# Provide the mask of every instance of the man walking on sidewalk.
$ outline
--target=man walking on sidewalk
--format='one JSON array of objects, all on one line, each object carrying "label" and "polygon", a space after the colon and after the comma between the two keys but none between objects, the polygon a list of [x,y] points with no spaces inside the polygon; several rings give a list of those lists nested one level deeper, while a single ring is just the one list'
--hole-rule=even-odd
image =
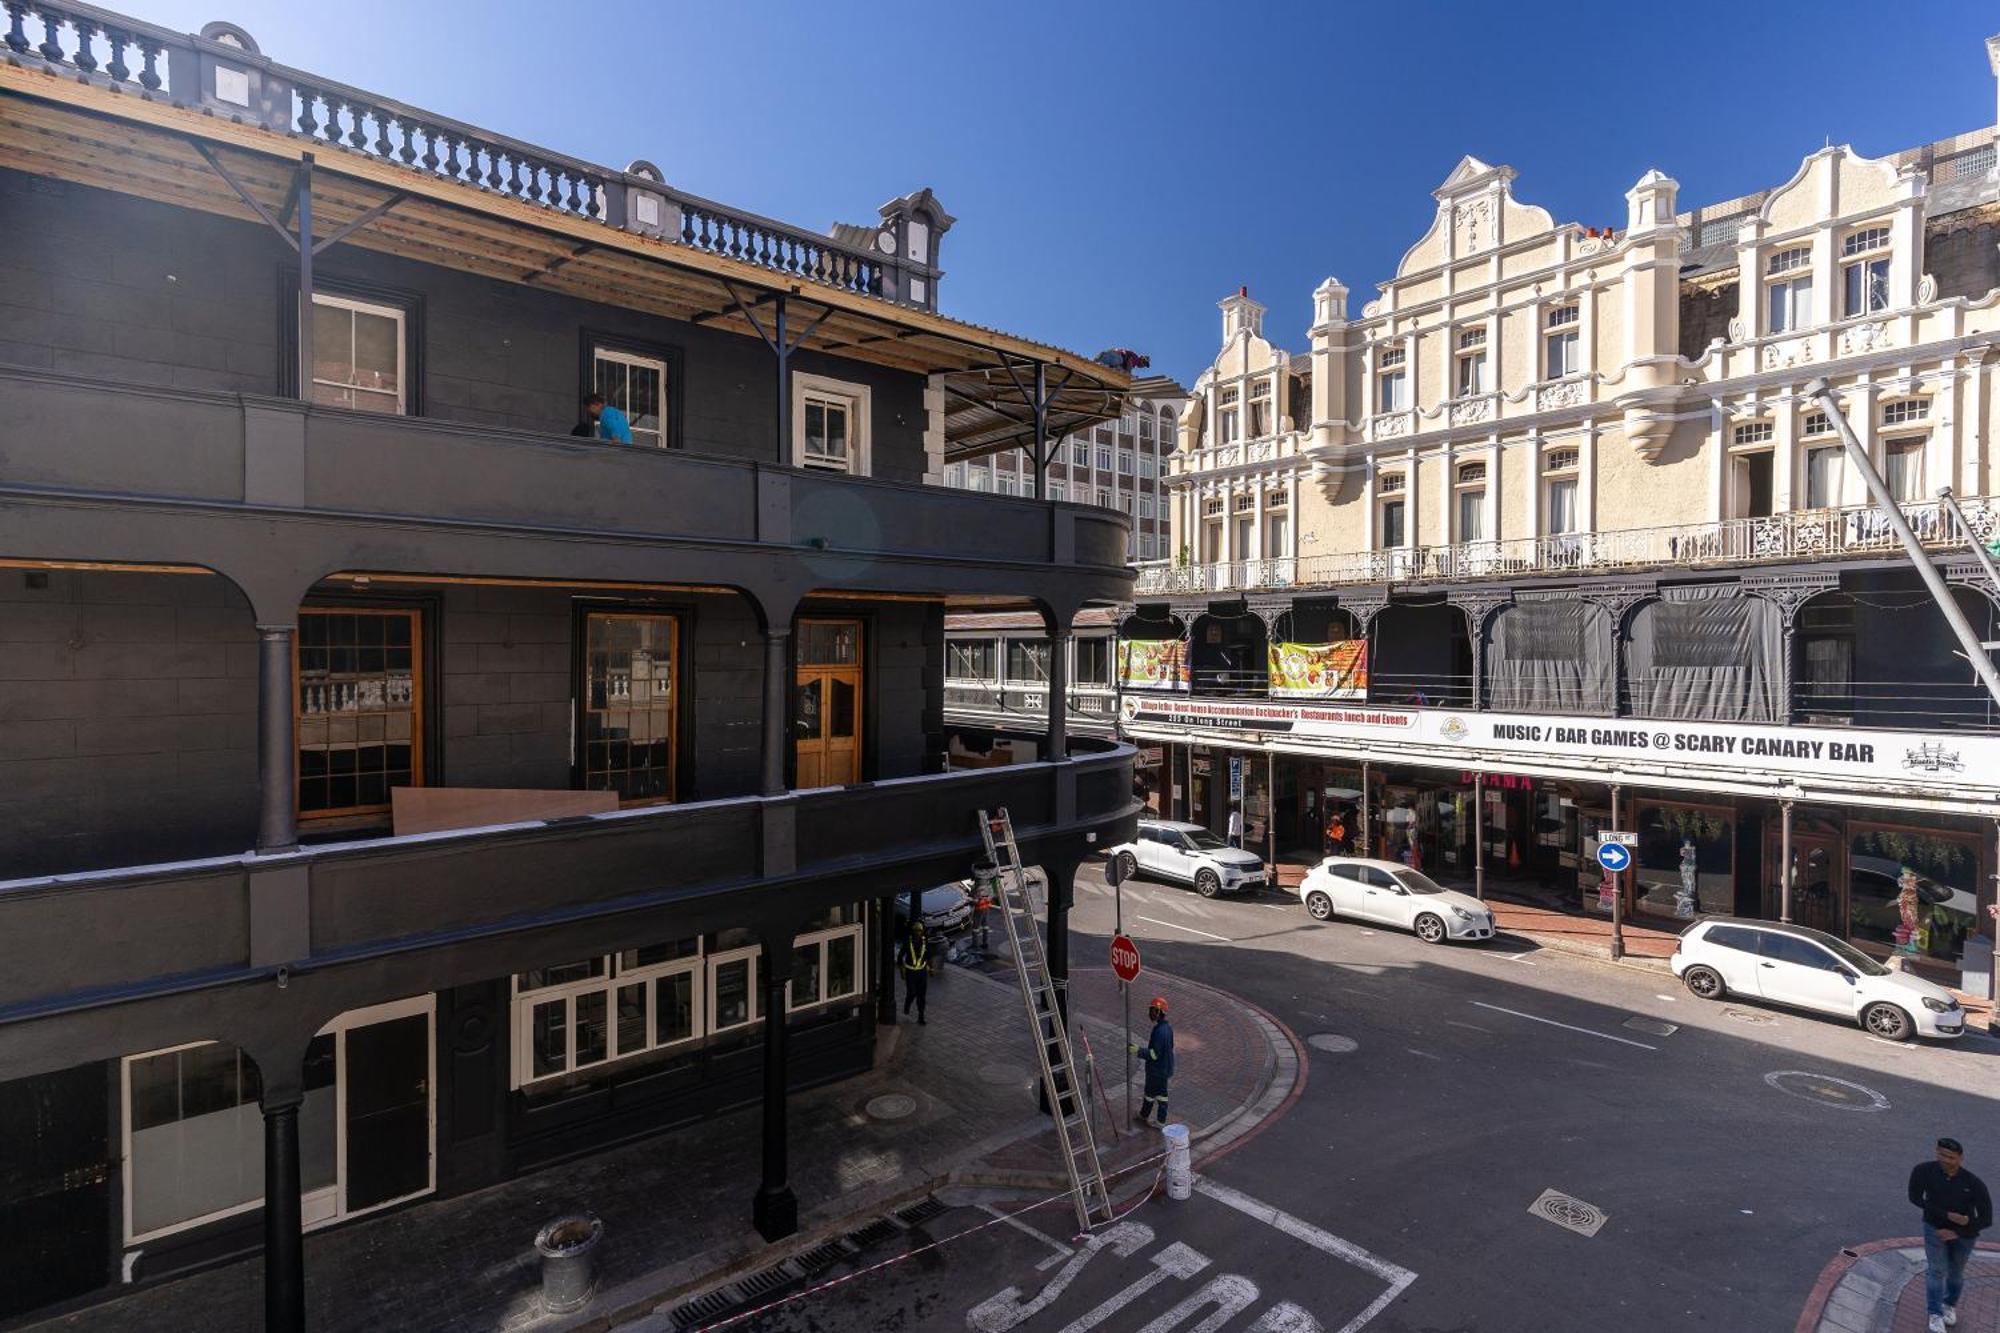
[{"label": "man walking on sidewalk", "polygon": [[1242,812],[1239,806],[1232,805],[1227,818],[1227,840],[1230,847],[1239,849],[1243,846],[1244,824]]},{"label": "man walking on sidewalk", "polygon": [[915,1005],[919,1025],[925,1025],[930,958],[926,931],[921,921],[914,921],[899,950],[899,962],[904,975],[905,995],[903,1011],[906,1016]]},{"label": "man walking on sidewalk", "polygon": [[1957,1140],[1947,1137],[1937,1140],[1935,1161],[1920,1164],[1911,1171],[1908,1189],[1909,1201],[1922,1210],[1924,1248],[1926,1260],[1927,1333],[1941,1333],[1958,1322],[1957,1305],[1963,1289],[1964,1271],[1981,1231],[1993,1222],[1991,1197],[1984,1182],[1962,1167],[1963,1149]]},{"label": "man walking on sidewalk", "polygon": [[1149,1002],[1148,1016],[1154,1025],[1147,1045],[1143,1048],[1133,1045],[1128,1049],[1145,1063],[1144,1095],[1137,1118],[1140,1124],[1146,1123],[1149,1113],[1157,1111],[1157,1123],[1163,1128],[1167,1125],[1169,1081],[1175,1070],[1173,1029],[1167,1020],[1167,1000],[1158,995]]}]

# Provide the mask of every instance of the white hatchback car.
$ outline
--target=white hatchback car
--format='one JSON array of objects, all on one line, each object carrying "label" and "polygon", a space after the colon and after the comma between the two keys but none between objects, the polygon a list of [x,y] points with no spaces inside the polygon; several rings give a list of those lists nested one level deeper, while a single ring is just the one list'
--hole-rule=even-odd
[{"label": "white hatchback car", "polygon": [[1267,880],[1264,862],[1254,853],[1230,846],[1202,826],[1194,823],[1142,819],[1138,823],[1136,840],[1107,849],[1107,859],[1119,866],[1122,879],[1141,874],[1189,884],[1204,897],[1262,888]]},{"label": "white hatchback car", "polygon": [[1321,922],[1340,917],[1371,921],[1411,931],[1430,944],[1452,939],[1491,939],[1495,932],[1494,917],[1484,902],[1470,895],[1441,886],[1421,873],[1391,861],[1350,857],[1330,857],[1307,873],[1300,886],[1300,896],[1309,914]]},{"label": "white hatchback car", "polygon": [[1873,1035],[1900,1042],[1914,1035],[1955,1038],[1964,1033],[1965,1016],[1952,993],[1936,984],[1890,969],[1836,937],[1808,928],[1771,922],[1710,919],[1697,922],[1682,932],[1670,966],[1692,994],[1707,1000],[1735,995],[1852,1019]]}]

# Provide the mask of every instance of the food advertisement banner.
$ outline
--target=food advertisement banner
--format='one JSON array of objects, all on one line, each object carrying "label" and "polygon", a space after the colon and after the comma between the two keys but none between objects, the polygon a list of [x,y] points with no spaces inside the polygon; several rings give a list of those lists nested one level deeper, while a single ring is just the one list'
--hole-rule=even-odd
[{"label": "food advertisement banner", "polygon": [[1178,639],[1148,640],[1121,640],[1117,643],[1120,687],[1128,690],[1189,691],[1189,674],[1185,641]]},{"label": "food advertisement banner", "polygon": [[1272,643],[1267,650],[1271,698],[1358,700],[1365,699],[1368,681],[1366,638],[1326,644]]}]

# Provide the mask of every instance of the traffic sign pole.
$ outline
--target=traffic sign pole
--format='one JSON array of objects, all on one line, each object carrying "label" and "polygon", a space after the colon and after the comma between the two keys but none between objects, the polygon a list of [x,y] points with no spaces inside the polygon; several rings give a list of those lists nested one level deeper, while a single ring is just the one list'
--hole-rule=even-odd
[{"label": "traffic sign pole", "polygon": [[[1625,888],[1624,871],[1614,872],[1614,894],[1612,908],[1612,928],[1610,946],[1610,957],[1614,960],[1620,960],[1624,957],[1625,949],[1622,931],[1623,911],[1622,906]],[[1611,784],[1611,819],[1614,826],[1620,825],[1621,786],[1617,784]],[[1630,858],[1629,853],[1625,859],[1628,865]]]},{"label": "traffic sign pole", "polygon": [[[1130,983],[1120,980],[1120,987],[1123,1010],[1125,1057],[1124,1095],[1125,1105],[1125,1124],[1118,1129],[1121,1137],[1132,1124],[1132,1061]],[[1115,908],[1115,938],[1123,938],[1122,915],[1122,893],[1123,875],[1117,870],[1120,863],[1115,856],[1108,864],[1108,870],[1113,880]]]}]

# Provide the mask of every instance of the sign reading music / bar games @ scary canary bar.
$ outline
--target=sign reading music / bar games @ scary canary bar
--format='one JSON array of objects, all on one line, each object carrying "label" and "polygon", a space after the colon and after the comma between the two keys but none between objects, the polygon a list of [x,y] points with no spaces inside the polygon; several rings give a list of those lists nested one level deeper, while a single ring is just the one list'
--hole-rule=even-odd
[{"label": "sign reading music / bar games @ scary canary bar", "polygon": [[1560,760],[1628,760],[1637,765],[1708,770],[1720,777],[1800,777],[1823,783],[1844,778],[1894,782],[1912,788],[2000,791],[2000,736],[1990,734],[1792,727],[1765,724],[1641,719],[1612,719],[1257,700],[1138,697],[1126,695],[1120,703],[1125,731],[1151,739],[1161,731],[1249,733],[1292,741],[1388,742],[1400,758],[1421,763],[1429,751],[1440,763],[1501,756],[1544,756]]}]

